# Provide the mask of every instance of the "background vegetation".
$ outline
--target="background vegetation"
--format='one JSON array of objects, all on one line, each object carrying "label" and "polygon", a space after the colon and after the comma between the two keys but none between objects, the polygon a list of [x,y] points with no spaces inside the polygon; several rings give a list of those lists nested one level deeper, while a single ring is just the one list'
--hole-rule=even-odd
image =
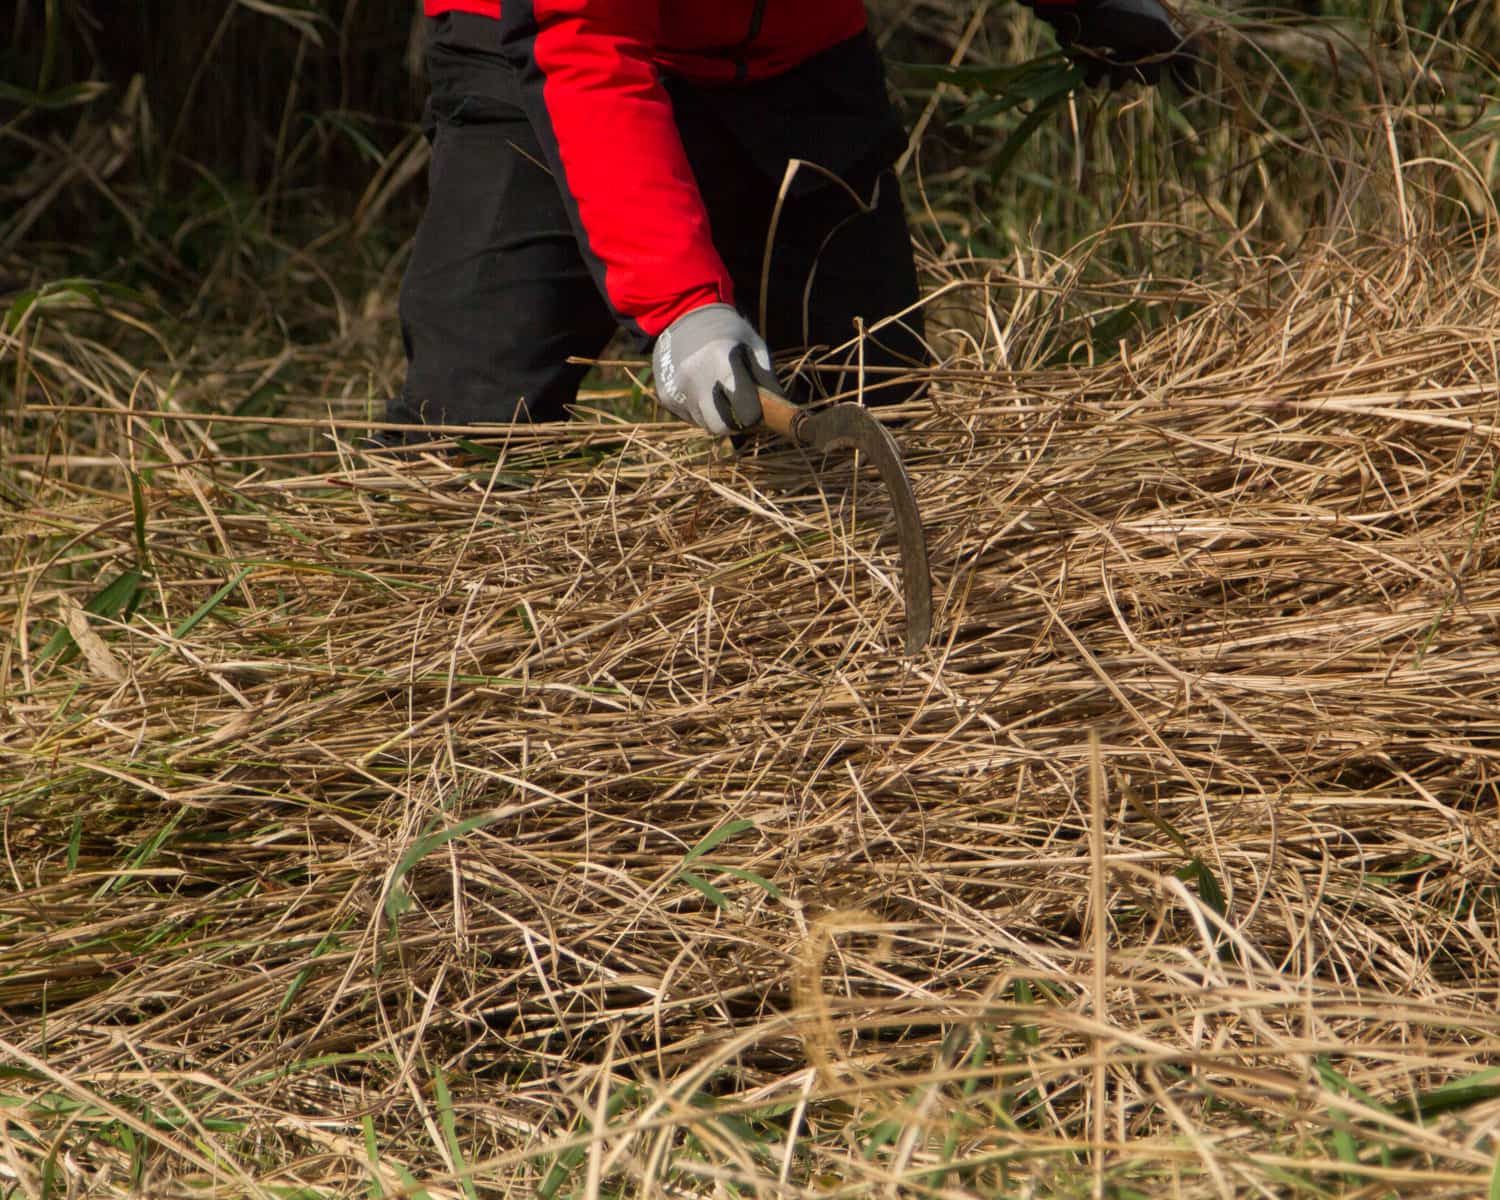
[{"label": "background vegetation", "polygon": [[939,636],[930,654],[904,662],[880,497],[854,469],[772,450],[737,459],[656,415],[633,367],[602,368],[574,423],[468,443],[466,457],[393,462],[352,445],[401,377],[394,299],[423,193],[415,16],[406,2],[97,5],[51,0],[17,6],[0,76],[0,630],[0,1193],[17,1195],[1500,1196],[1500,672],[1496,668],[1500,294],[1494,238],[1500,171],[1500,5],[1468,2],[1191,7],[1203,90],[1077,94],[1044,29],[1019,6],[920,0],[874,6],[913,139],[902,173],[928,289],[932,391],[901,432],[932,540]]}]

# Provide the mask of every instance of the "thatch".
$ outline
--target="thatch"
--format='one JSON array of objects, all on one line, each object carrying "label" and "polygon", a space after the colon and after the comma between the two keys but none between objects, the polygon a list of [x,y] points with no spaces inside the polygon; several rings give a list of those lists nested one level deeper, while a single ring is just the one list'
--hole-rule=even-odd
[{"label": "thatch", "polygon": [[[394,460],[347,450],[316,473],[243,475],[215,466],[202,421],[98,418],[133,444],[139,493],[96,446],[20,467],[35,504],[8,524],[0,730],[6,888],[0,898],[0,1054],[7,1068],[0,1171],[28,1195],[65,1176],[74,1194],[431,1194],[727,1194],[1048,1194],[1086,1164],[1133,1195],[1273,1194],[1298,1185],[1471,1197],[1488,1185],[1496,1144],[1500,981],[1500,556],[1491,530],[1500,466],[1500,316],[1492,256],[1385,253],[1244,282],[1110,363],[1010,374],[1001,329],[946,360],[900,433],[928,528],[937,594],[934,646],[907,661],[885,503],[874,477],[770,447],[736,458],[681,427],[591,419],[494,440],[494,458]],[[144,578],[135,613],[91,620],[73,610],[132,568]]]}]

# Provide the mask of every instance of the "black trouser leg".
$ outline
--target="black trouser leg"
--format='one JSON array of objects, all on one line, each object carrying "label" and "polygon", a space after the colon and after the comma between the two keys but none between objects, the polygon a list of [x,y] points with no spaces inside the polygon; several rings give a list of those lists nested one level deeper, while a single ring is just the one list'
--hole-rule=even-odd
[{"label": "black trouser leg", "polygon": [[406,387],[389,409],[389,419],[413,423],[448,424],[560,419],[574,396],[587,367],[566,362],[570,356],[596,358],[612,335],[615,324],[586,267],[543,152],[521,108],[510,67],[472,42],[491,34],[495,23],[476,17],[463,22],[440,18],[434,22],[427,56],[433,89],[426,119],[432,144],[430,194],[402,286],[399,309],[408,362]]},{"label": "black trouser leg", "polygon": [[[855,393],[862,383],[859,368],[863,365],[863,398],[867,404],[899,403],[916,397],[922,386],[911,381],[909,373],[927,362],[922,309],[916,309],[844,349],[839,347],[855,338],[857,319],[867,328],[912,306],[918,298],[918,286],[899,187],[892,171],[884,170],[875,181],[855,180],[863,200],[874,205],[867,212],[842,188],[832,185],[788,200],[774,233],[764,335],[773,350],[827,347],[815,353],[796,390],[804,401],[812,397]],[[752,312],[760,312],[760,257],[735,255],[730,264],[738,293]]]},{"label": "black trouser leg", "polygon": [[[763,335],[775,354],[821,347],[795,382],[793,398],[803,402],[822,396],[853,393],[861,383],[857,368],[863,360],[866,403],[895,403],[914,398],[924,385],[910,381],[910,372],[927,364],[922,310],[915,309],[848,349],[836,350],[855,337],[857,319],[867,328],[914,305],[920,294],[899,186],[884,151],[875,150],[841,173],[843,186],[809,166],[799,169],[771,228],[782,179],[765,172],[776,160],[756,139],[773,146],[786,140],[784,130],[755,128],[743,119],[745,111],[784,109],[777,79],[747,87],[736,106],[740,119],[726,124],[713,102],[677,80],[671,86],[679,128],[709,213],[715,243],[733,278],[738,306],[759,325],[765,247],[771,242]],[[884,86],[873,46],[864,40],[841,46],[801,68],[803,86],[823,73],[857,71],[861,90]],[[816,105],[817,95],[798,99]]]}]

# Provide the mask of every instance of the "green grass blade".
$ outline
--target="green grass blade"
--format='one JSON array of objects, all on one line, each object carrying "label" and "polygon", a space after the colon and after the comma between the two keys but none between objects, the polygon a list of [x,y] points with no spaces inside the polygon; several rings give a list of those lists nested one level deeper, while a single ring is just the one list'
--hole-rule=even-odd
[{"label": "green grass blade", "polygon": [[756,885],[773,897],[779,900],[785,900],[785,895],[779,887],[768,879],[757,873],[744,868],[722,864],[703,864],[707,866],[711,866],[716,870],[734,877]]},{"label": "green grass blade", "polygon": [[440,1124],[449,1153],[459,1177],[462,1188],[468,1200],[477,1200],[477,1194],[459,1142],[451,1093],[447,1083],[445,1074],[440,1066],[434,1071],[434,1086]]},{"label": "green grass blade", "polygon": [[131,495],[134,537],[138,556],[137,566],[144,573],[148,573],[151,568],[150,554],[147,536],[147,517],[143,483],[139,473],[133,470],[128,472]]},{"label": "green grass blade", "polygon": [[[587,1146],[579,1145],[560,1152],[546,1173],[536,1192],[538,1200],[552,1200],[575,1168],[583,1161],[587,1154]],[[638,1087],[633,1084],[625,1084],[612,1093],[605,1103],[605,1122],[613,1120],[638,1093]],[[593,1130],[592,1122],[586,1117],[580,1117],[581,1131],[588,1132]]]},{"label": "green grass blade", "polygon": [[747,819],[736,819],[710,832],[688,851],[684,859],[684,863],[690,863],[728,839],[746,830],[754,827],[754,821]]},{"label": "green grass blade", "polygon": [[485,812],[468,818],[442,830],[427,833],[417,839],[406,851],[398,862],[390,883],[385,903],[386,918],[393,926],[410,901],[401,883],[413,867],[429,854],[454,840],[486,826],[499,819],[495,813]]},{"label": "green grass blade", "polygon": [[678,872],[678,879],[701,893],[712,903],[721,909],[727,909],[730,903],[728,897],[721,891],[700,876],[690,871],[683,870]]},{"label": "green grass blade", "polygon": [[0,81],[0,101],[20,107],[48,110],[58,110],[88,103],[111,90],[111,85],[102,81],[83,81],[48,90],[31,90]]},{"label": "green grass blade", "polygon": [[1315,1068],[1325,1086],[1331,1091],[1351,1096],[1373,1110],[1383,1113],[1388,1112],[1388,1107],[1337,1071],[1326,1056],[1319,1056],[1315,1061]]},{"label": "green grass blade", "polygon": [[385,1192],[381,1179],[379,1169],[380,1156],[372,1117],[368,1113],[363,1115],[362,1122],[366,1155],[370,1170],[371,1181],[367,1189],[369,1200],[383,1200]]},{"label": "green grass blade", "polygon": [[75,812],[73,818],[66,856],[67,867],[70,872],[77,868],[81,844],[82,821],[83,817],[81,812]]},{"label": "green grass blade", "polygon": [[[129,569],[117,576],[92,596],[83,606],[84,612],[107,618],[115,617],[123,611],[133,611],[135,601],[145,577],[139,570]],[[77,648],[66,626],[57,630],[39,652],[38,661],[43,662],[58,655],[60,664],[69,661],[77,654]]]},{"label": "green grass blade", "polygon": [[95,891],[93,898],[97,900],[121,887],[130,877],[131,873],[152,859],[181,821],[188,808],[179,808],[158,831],[145,841],[130,857],[121,871],[113,874]]},{"label": "green grass blade", "polygon": [[1053,109],[1065,103],[1068,96],[1083,83],[1082,72],[1076,68],[1057,69],[1048,88],[1042,89],[1033,111],[1024,118],[1003,144],[989,168],[992,181],[998,181],[1005,176],[1016,157],[1033,135],[1048,119]]},{"label": "green grass blade", "polygon": [[309,956],[308,962],[297,972],[277,1008],[276,1013],[278,1017],[287,1011],[314,971],[316,960],[330,949],[339,947],[339,935],[345,931],[355,918],[351,915],[344,918],[335,929],[329,930],[318,943]]},{"label": "green grass blade", "polygon": [[1396,1107],[1404,1115],[1419,1122],[1437,1115],[1500,1097],[1500,1067],[1485,1069],[1459,1079],[1451,1080],[1429,1091],[1421,1093]]},{"label": "green grass blade", "polygon": [[247,566],[219,588],[192,613],[174,628],[173,636],[177,638],[184,637],[203,620],[253,572],[253,568]]}]

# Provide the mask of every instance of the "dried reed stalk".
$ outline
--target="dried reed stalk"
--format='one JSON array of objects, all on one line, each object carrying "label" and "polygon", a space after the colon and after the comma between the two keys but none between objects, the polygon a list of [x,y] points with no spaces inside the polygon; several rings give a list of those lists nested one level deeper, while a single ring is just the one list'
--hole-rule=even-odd
[{"label": "dried reed stalk", "polygon": [[[489,463],[345,457],[314,473],[240,473],[216,464],[210,424],[113,422],[140,493],[99,445],[18,468],[35,502],[7,526],[0,740],[7,888],[0,896],[0,1053],[9,1063],[0,1172],[28,1194],[61,1170],[93,1194],[345,1194],[357,1190],[586,1194],[925,1195],[1082,1188],[1091,1147],[1105,1183],[1182,1196],[1347,1188],[1472,1197],[1494,1168],[1500,959],[1500,559],[1491,527],[1500,470],[1500,315],[1483,261],[1452,252],[1305,265],[1276,284],[1249,278],[1113,362],[1017,375],[995,369],[986,343],[932,371],[931,397],[900,431],[928,526],[939,596],[936,646],[904,661],[885,499],[872,478],[784,451],[713,457],[690,431],[596,421],[509,435]],[[92,619],[91,653],[63,663],[40,649],[109,578],[131,568],[145,580],[134,616]],[[1090,735],[1104,774],[1090,814]],[[1091,877],[1107,897],[1087,940]]]}]

